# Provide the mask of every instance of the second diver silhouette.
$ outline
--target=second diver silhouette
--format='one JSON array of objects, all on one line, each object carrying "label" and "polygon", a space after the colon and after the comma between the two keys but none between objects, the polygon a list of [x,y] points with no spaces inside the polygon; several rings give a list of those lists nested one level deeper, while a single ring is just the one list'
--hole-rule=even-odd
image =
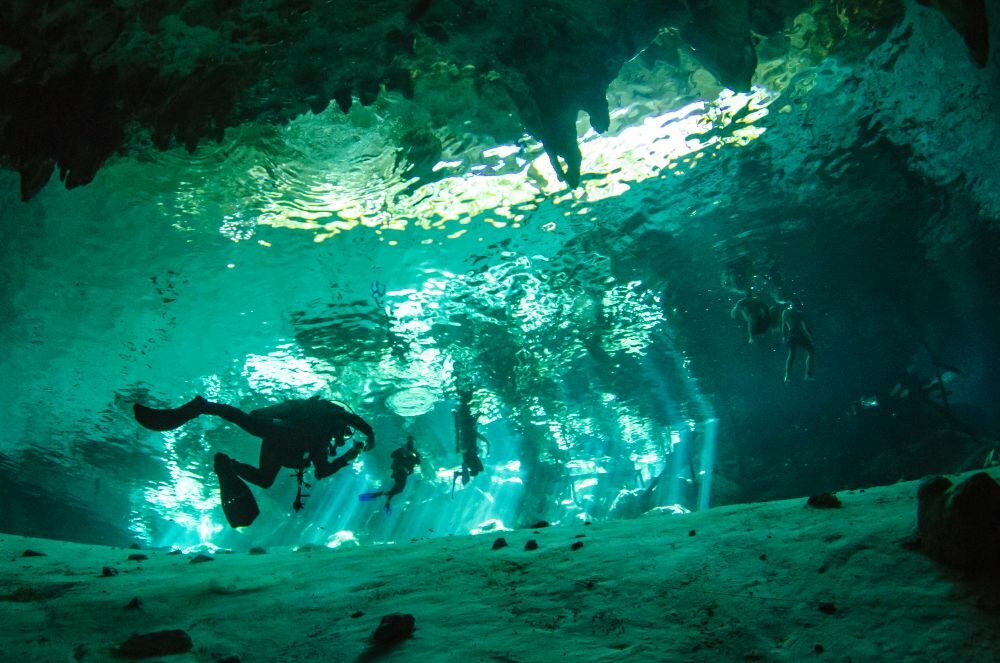
[{"label": "second diver silhouette", "polygon": [[359,494],[359,501],[370,501],[382,496],[387,497],[383,509],[387,515],[391,514],[391,502],[393,497],[403,491],[406,485],[408,477],[413,473],[415,467],[421,462],[421,458],[414,445],[413,437],[409,436],[405,447],[398,448],[391,453],[391,469],[393,484],[389,489]]},{"label": "second diver silhouette", "polygon": [[459,394],[459,406],[455,413],[456,443],[456,451],[462,454],[462,465],[461,470],[455,471],[453,478],[452,496],[454,496],[455,485],[460,477],[464,486],[468,484],[472,477],[476,476],[485,469],[479,455],[479,439],[485,443],[489,454],[489,441],[477,429],[477,416],[473,413],[471,405],[473,392],[463,389]]},{"label": "second diver silhouette", "polygon": [[[263,488],[270,488],[282,467],[296,470],[301,483],[304,471],[312,463],[316,479],[322,479],[340,470],[365,450],[373,449],[375,437],[372,427],[358,415],[333,402],[315,396],[308,399],[294,399],[247,413],[233,406],[209,401],[200,395],[182,406],[170,409],[155,409],[136,403],[134,407],[135,418],[144,427],[157,431],[173,430],[202,415],[218,416],[261,440],[259,467],[240,462],[221,452],[214,456],[214,469],[219,478],[223,510],[231,527],[243,527],[252,523],[259,514],[259,508],[244,480]],[[364,443],[359,441],[339,456],[335,453],[357,429],[367,438]],[[302,507],[301,484],[294,506],[296,512]]]}]

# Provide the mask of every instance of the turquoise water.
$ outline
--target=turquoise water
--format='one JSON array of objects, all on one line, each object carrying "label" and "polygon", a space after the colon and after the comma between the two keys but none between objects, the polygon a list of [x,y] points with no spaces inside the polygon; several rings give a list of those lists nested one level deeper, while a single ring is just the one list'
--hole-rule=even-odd
[{"label": "turquoise water", "polygon": [[[280,128],[244,126],[194,153],[146,151],[113,160],[88,187],[66,191],[55,180],[30,203],[18,202],[16,176],[0,176],[4,392],[0,456],[4,482],[3,530],[76,539],[181,546],[399,541],[549,521],[637,516],[643,509],[695,510],[726,502],[790,496],[957,468],[990,445],[983,436],[995,428],[997,202],[990,147],[995,144],[995,117],[988,115],[997,72],[974,70],[958,47],[929,61],[920,55],[920,31],[901,52],[890,43],[850,67],[832,58],[774,68],[745,96],[692,79],[679,95],[662,73],[626,68],[611,89],[613,128],[600,137],[579,120],[585,183],[573,192],[557,181],[540,145],[528,136],[507,143],[452,140],[430,161],[395,147],[403,111],[391,97],[343,116],[335,107]],[[251,528],[236,533],[224,525],[211,463],[216,451],[254,463],[259,442],[234,427],[206,417],[171,433],[153,433],[135,425],[131,404],[179,405],[197,394],[248,409],[315,394],[345,402],[375,427],[379,446],[342,472],[313,485],[302,513],[291,513],[297,485],[288,471],[267,491],[256,491],[263,514]],[[802,297],[817,343],[817,382],[782,382],[786,349],[773,333],[748,346],[744,324],[729,317],[743,284],[780,297]],[[451,493],[457,467],[453,410],[463,389],[472,389],[480,432],[491,440],[484,473]],[[389,478],[389,453],[412,435],[424,459],[390,517],[356,497]],[[900,385],[913,375],[919,384],[947,380],[951,410],[942,415],[939,395],[903,396]]]}]

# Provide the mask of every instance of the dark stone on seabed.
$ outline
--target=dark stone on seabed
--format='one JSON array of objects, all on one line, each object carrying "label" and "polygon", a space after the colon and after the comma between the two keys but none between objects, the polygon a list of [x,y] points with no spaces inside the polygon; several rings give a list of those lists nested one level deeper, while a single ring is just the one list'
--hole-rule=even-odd
[{"label": "dark stone on seabed", "polygon": [[550,523],[546,521],[542,520],[536,522],[529,527],[529,529],[537,529],[549,527]]},{"label": "dark stone on seabed", "polygon": [[918,489],[918,533],[922,550],[931,558],[974,574],[1000,576],[1000,485],[986,473],[980,472],[954,486],[948,478],[938,476],[924,480]]},{"label": "dark stone on seabed", "polygon": [[492,545],[492,550],[497,550],[508,546],[506,539],[502,537],[498,537]]},{"label": "dark stone on seabed", "polygon": [[21,557],[36,557],[47,556],[47,554],[45,553],[29,549],[27,549],[22,553]]},{"label": "dark stone on seabed", "polygon": [[807,505],[816,508],[841,508],[842,504],[835,494],[831,493],[822,493],[824,494],[813,495],[808,498]]},{"label": "dark stone on seabed", "polygon": [[143,554],[130,554],[128,557],[128,561],[145,561],[149,559],[147,555]]},{"label": "dark stone on seabed", "polygon": [[200,554],[195,557],[191,559],[189,563],[194,564],[214,561],[214,558],[204,554]]},{"label": "dark stone on seabed", "polygon": [[382,617],[381,621],[373,635],[373,640],[380,645],[389,645],[397,643],[411,637],[415,629],[415,619],[412,614],[396,613]]},{"label": "dark stone on seabed", "polygon": [[249,553],[251,555],[259,555],[266,554],[266,550],[263,547],[257,546],[250,548]]},{"label": "dark stone on seabed", "polygon": [[530,539],[525,543],[524,550],[529,551],[538,550],[538,545],[537,541],[533,539]]},{"label": "dark stone on seabed", "polygon": [[836,605],[832,602],[820,602],[818,606],[819,611],[825,614],[832,614],[836,612]]},{"label": "dark stone on seabed", "polygon": [[141,600],[137,597],[133,597],[125,607],[126,610],[134,610],[136,611],[141,610]]},{"label": "dark stone on seabed", "polygon": [[111,577],[117,575],[118,571],[112,567],[104,566],[102,569],[102,577]]},{"label": "dark stone on seabed", "polygon": [[571,544],[571,549],[575,551],[580,549],[584,546],[583,542],[579,541],[575,541],[575,542]]},{"label": "dark stone on seabed", "polygon": [[190,651],[193,647],[193,643],[189,635],[181,629],[175,629],[135,635],[131,636],[119,647],[112,650],[113,655],[119,658],[142,658],[184,653]]}]

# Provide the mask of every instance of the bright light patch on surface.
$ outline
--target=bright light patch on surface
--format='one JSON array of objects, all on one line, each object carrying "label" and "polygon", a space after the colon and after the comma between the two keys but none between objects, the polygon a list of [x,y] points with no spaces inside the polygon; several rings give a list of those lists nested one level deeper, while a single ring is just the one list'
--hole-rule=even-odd
[{"label": "bright light patch on surface", "polygon": [[597,465],[593,460],[577,459],[573,459],[564,464],[565,471],[570,475],[574,476],[581,475],[590,475],[595,473],[599,470]]},{"label": "bright light patch on surface", "polygon": [[[759,86],[747,94],[725,90],[712,102],[698,101],[679,109],[644,119],[639,123],[602,136],[590,130],[581,138],[582,172],[594,176],[585,178],[580,189],[570,192],[557,177],[541,145],[528,135],[521,140],[524,146],[504,145],[482,150],[482,163],[468,165],[463,172],[456,172],[466,164],[461,160],[441,160],[431,170],[457,173],[423,185],[414,193],[405,190],[413,181],[396,179],[381,158],[371,165],[374,172],[385,166],[386,176],[372,177],[358,173],[356,180],[332,182],[323,173],[337,168],[334,161],[325,169],[311,162],[309,167],[287,167],[299,179],[280,195],[270,195],[254,213],[244,207],[226,216],[222,232],[235,241],[251,238],[254,227],[261,225],[313,231],[317,242],[360,226],[388,231],[405,229],[444,230],[450,223],[489,213],[486,222],[501,228],[553,195],[577,207],[623,194],[633,184],[652,178],[691,156],[676,173],[683,173],[696,165],[698,157],[726,146],[743,146],[759,137],[765,130],[752,124],[768,114],[768,106],[776,96]],[[316,160],[320,156],[306,153],[305,158]],[[264,176],[261,188],[272,182]]]},{"label": "bright light patch on surface", "polygon": [[498,466],[494,469],[498,472],[503,472],[518,473],[521,468],[521,464],[520,460],[514,460],[507,463]]},{"label": "bright light patch on surface", "polygon": [[606,335],[602,340],[603,348],[610,354],[620,351],[642,356],[652,341],[651,335],[664,320],[663,310],[658,298],[654,292],[642,289],[640,282],[634,281],[627,284],[617,285],[605,293],[603,305],[607,315],[614,321],[616,333]]},{"label": "bright light patch on surface", "polygon": [[253,390],[263,395],[289,397],[291,392],[297,392],[304,396],[327,390],[331,368],[315,358],[302,356],[297,347],[287,343],[267,355],[248,355],[245,361],[242,373]]},{"label": "bright light patch on surface", "polygon": [[681,436],[679,431],[675,430],[670,430],[670,437],[671,451],[672,453],[677,445],[681,444],[682,440]]},{"label": "bright light patch on surface", "polygon": [[439,399],[439,395],[427,388],[418,387],[401,390],[389,396],[386,400],[387,406],[399,416],[410,417],[420,416],[430,411]]}]

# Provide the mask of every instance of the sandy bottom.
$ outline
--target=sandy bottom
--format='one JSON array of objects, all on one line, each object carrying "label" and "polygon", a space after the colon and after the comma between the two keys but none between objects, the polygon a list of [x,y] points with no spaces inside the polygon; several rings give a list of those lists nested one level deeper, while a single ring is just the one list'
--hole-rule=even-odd
[{"label": "sandy bottom", "polygon": [[[191,652],[157,658],[169,661],[357,661],[609,661],[613,660],[864,661],[991,661],[1000,656],[1000,588],[971,580],[901,545],[916,527],[916,483],[839,493],[842,509],[807,509],[804,499],[726,507],[688,515],[651,514],[637,520],[574,525],[348,549],[271,550],[254,556],[245,551],[216,554],[211,562],[192,563],[193,557],[156,550],[130,550],[0,535],[0,658],[6,661],[104,661],[131,634],[183,628],[194,642]],[[384,614],[409,612],[416,618],[416,634],[386,653],[369,650],[371,635]],[[509,542],[508,548],[491,549],[499,535]],[[139,598],[140,609],[125,609],[132,598]],[[145,561],[126,561],[136,553],[149,556]],[[529,538],[537,542],[538,550],[524,550]],[[27,548],[46,556],[21,557]],[[119,573],[102,577],[105,565]]]}]

